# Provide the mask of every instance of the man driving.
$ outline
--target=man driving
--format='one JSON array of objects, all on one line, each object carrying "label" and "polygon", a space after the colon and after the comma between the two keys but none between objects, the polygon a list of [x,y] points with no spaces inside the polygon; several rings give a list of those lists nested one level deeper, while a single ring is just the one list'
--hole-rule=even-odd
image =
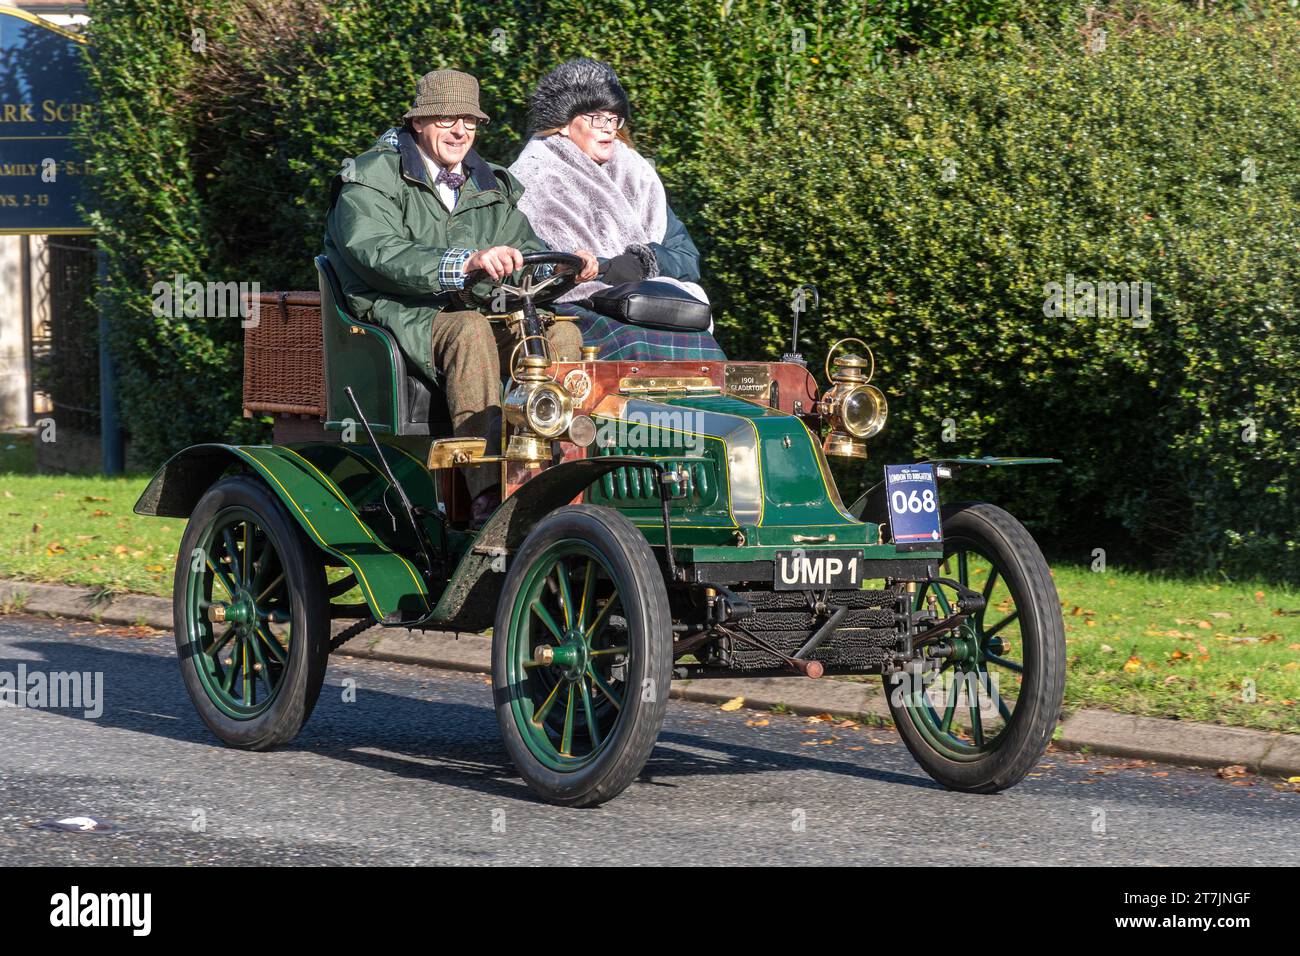
[{"label": "man driving", "polygon": [[[479,107],[479,81],[464,72],[440,69],[419,79],[414,106],[404,114],[404,127],[346,164],[332,183],[325,241],[326,253],[358,318],[388,327],[415,368],[427,378],[442,376],[455,436],[486,436],[489,449],[500,447],[500,391],[503,369],[517,340],[508,323],[491,324],[481,312],[465,309],[455,293],[465,288],[467,276],[481,269],[493,281],[504,279],[522,267],[522,253],[546,250],[517,204],[524,189],[506,169],[484,161],[473,149],[477,128],[489,120]],[[472,500],[471,521],[478,526],[501,500],[497,469],[491,465],[464,469]],[[582,340],[572,322],[555,322],[546,331],[557,360],[578,360]],[[575,252],[584,262],[577,281],[588,281],[597,274],[597,259],[588,251]]]}]

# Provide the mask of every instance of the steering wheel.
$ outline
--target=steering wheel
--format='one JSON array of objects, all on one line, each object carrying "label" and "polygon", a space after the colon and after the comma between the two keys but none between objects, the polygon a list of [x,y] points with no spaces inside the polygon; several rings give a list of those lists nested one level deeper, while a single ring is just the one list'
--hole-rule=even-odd
[{"label": "steering wheel", "polygon": [[[485,295],[474,291],[474,287],[486,280],[491,281],[484,269],[476,269],[466,274],[460,296],[469,304],[490,310],[495,313],[515,312],[528,306],[543,305],[553,301],[576,285],[576,277],[583,267],[583,259],[571,253],[544,251],[524,253],[518,285],[501,279]],[[554,265],[552,273],[539,280],[534,277],[542,265]]]}]

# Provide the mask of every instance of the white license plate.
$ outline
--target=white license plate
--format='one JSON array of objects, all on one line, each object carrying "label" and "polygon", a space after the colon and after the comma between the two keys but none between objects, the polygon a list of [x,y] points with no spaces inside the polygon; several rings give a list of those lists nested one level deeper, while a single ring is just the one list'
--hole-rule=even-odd
[{"label": "white license plate", "polygon": [[859,550],[812,550],[795,549],[776,552],[774,564],[775,575],[774,590],[823,589],[855,589],[861,586],[865,553]]}]

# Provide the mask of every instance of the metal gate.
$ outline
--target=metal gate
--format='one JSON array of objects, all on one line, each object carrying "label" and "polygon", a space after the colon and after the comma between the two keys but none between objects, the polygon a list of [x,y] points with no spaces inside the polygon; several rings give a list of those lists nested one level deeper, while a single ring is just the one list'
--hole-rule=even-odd
[{"label": "metal gate", "polygon": [[97,436],[100,427],[99,396],[98,316],[93,296],[97,265],[92,236],[51,236],[46,243],[48,290],[48,314],[33,324],[31,343],[34,397],[33,406],[39,411],[44,407],[61,428]]}]

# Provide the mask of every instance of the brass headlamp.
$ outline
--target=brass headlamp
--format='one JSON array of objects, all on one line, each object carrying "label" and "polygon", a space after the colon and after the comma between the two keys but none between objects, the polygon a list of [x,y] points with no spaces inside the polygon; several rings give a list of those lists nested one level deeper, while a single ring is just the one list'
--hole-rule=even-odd
[{"label": "brass headlamp", "polygon": [[[834,344],[827,356],[826,370],[832,385],[817,402],[817,411],[830,422],[830,430],[822,446],[828,455],[866,458],[868,453],[864,439],[877,435],[883,428],[889,412],[884,394],[869,382],[874,373],[874,359],[868,346],[859,339],[843,339]],[[838,348],[848,342],[858,342],[866,351],[866,357],[848,353],[837,356],[831,369],[831,357]]]},{"label": "brass headlamp", "polygon": [[[539,461],[550,457],[550,442],[565,435],[573,419],[573,402],[568,390],[545,374],[551,362],[546,356],[527,354],[521,358],[517,373],[512,366],[511,376],[512,384],[505,397],[502,408],[505,420],[516,429],[510,437],[505,458],[518,461]],[[516,349],[523,345],[522,340]]]}]

